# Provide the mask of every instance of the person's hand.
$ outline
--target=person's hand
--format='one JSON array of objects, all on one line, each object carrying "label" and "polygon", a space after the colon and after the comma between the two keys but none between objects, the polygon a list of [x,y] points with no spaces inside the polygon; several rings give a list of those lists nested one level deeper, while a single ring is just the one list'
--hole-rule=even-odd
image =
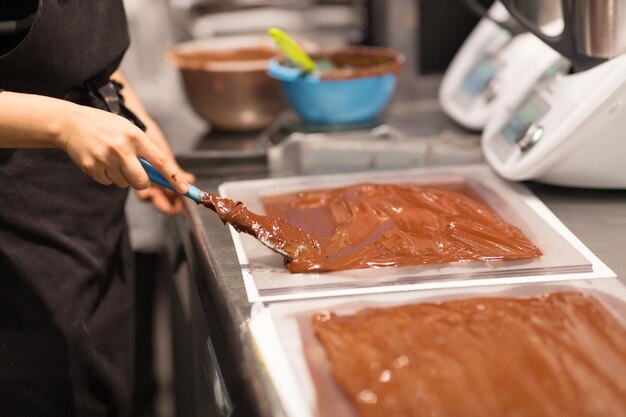
[{"label": "person's hand", "polygon": [[139,156],[143,157],[155,167],[177,191],[184,194],[188,191],[188,177],[177,164],[172,156],[164,152],[149,139],[147,135],[125,118],[101,110],[69,103],[62,117],[56,145],[64,150],[81,170],[101,184],[106,185],[114,184],[123,188],[130,186],[138,190],[147,190],[150,186],[149,178],[138,160]]},{"label": "person's hand", "polygon": [[[183,197],[179,194],[156,185],[151,184],[149,188],[142,190],[137,190],[136,193],[139,199],[152,204],[156,209],[165,214],[170,215],[175,215],[180,213],[183,208]],[[195,175],[183,171],[183,176],[188,183],[195,183]]]}]

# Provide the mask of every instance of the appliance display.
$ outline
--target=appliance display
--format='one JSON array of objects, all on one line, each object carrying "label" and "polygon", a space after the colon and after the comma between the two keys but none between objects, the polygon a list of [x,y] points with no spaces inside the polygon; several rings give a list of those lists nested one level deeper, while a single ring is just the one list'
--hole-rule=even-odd
[{"label": "appliance display", "polygon": [[[480,98],[483,93],[500,69],[501,65],[492,58],[507,45],[512,38],[511,33],[493,21],[488,18],[483,18],[463,44],[446,71],[439,92],[439,100],[443,109],[449,116],[462,125],[471,129],[481,129],[486,121],[486,112],[479,107],[486,107],[488,98]],[[511,18],[500,2],[495,2],[489,10],[489,14],[493,19],[504,21]],[[481,104],[475,105],[476,101],[480,100]],[[476,105],[480,108],[473,110]]]},{"label": "appliance display", "polygon": [[497,74],[501,66],[493,57],[486,57],[478,63],[467,76],[463,82],[460,90],[470,98],[475,98],[485,91],[489,84]]},{"label": "appliance display", "polygon": [[[556,63],[565,62],[561,56],[531,33],[522,33],[515,36],[491,20],[484,18],[467,40],[451,64],[444,77],[439,94],[440,103],[445,112],[458,123],[470,129],[479,130],[483,129],[489,118],[501,106],[517,106],[545,71]],[[499,15],[498,20],[504,20],[508,16],[500,3],[496,2],[489,11],[489,15]],[[561,21],[554,21],[545,27],[561,25]],[[565,70],[568,65],[561,65]]]}]

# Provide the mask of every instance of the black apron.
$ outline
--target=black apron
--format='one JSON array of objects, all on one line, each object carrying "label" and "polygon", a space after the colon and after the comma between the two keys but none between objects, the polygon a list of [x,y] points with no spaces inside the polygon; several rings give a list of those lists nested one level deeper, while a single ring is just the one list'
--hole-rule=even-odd
[{"label": "black apron", "polygon": [[[13,417],[60,416],[126,416],[130,409],[132,354],[132,266],[124,214],[126,191],[113,186],[101,186],[81,172],[63,152],[50,149],[0,150],[0,415]],[[37,14],[29,34],[14,50],[0,57],[0,89],[65,98],[103,109],[107,108],[101,93],[115,91],[114,85],[106,82],[119,63],[128,45],[128,35],[122,0],[40,0]]]}]

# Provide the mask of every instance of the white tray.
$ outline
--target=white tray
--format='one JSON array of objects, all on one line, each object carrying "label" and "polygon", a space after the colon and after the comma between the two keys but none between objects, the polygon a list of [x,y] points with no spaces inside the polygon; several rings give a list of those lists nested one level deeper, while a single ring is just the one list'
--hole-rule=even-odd
[{"label": "white tray", "polygon": [[[319,417],[316,410],[317,395],[304,350],[303,339],[316,346],[308,346],[309,351],[323,349],[315,337],[309,321],[302,318],[310,318],[313,313],[322,310],[331,310],[341,315],[350,314],[367,307],[383,307],[422,302],[433,302],[464,298],[492,296],[527,297],[555,291],[577,290],[594,296],[626,327],[626,287],[614,278],[567,281],[556,283],[546,283],[454,288],[356,296],[309,300],[288,301],[272,303],[267,306],[260,302],[254,306],[252,318],[249,324],[272,381],[288,416],[293,417]],[[336,411],[350,409],[350,405],[338,404]],[[335,384],[329,373],[324,377],[331,386]]]},{"label": "white tray", "polygon": [[251,302],[261,300],[271,301],[417,289],[442,288],[468,285],[466,280],[471,280],[473,285],[551,281],[608,277],[615,276],[613,272],[588,250],[552,213],[548,208],[522,185],[505,181],[497,176],[485,165],[462,166],[395,171],[226,182],[218,188],[222,196],[243,201],[253,212],[264,213],[262,197],[304,190],[331,188],[364,182],[431,185],[439,183],[466,182],[506,221],[520,228],[529,239],[543,251],[542,257],[526,260],[482,262],[460,262],[444,264],[362,269],[332,272],[292,274],[284,267],[282,257],[272,252],[251,237],[231,230],[243,274],[248,297]]}]

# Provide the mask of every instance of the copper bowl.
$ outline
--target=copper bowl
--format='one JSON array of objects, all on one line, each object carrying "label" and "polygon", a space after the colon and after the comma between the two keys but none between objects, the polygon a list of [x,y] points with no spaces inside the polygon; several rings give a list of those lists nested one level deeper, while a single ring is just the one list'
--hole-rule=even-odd
[{"label": "copper bowl", "polygon": [[266,36],[238,36],[190,41],[176,45],[169,50],[169,60],[180,70],[188,100],[195,111],[215,128],[240,131],[261,129],[273,123],[288,106],[282,94],[279,82],[266,75],[266,68],[270,59],[279,53],[271,39]]}]

